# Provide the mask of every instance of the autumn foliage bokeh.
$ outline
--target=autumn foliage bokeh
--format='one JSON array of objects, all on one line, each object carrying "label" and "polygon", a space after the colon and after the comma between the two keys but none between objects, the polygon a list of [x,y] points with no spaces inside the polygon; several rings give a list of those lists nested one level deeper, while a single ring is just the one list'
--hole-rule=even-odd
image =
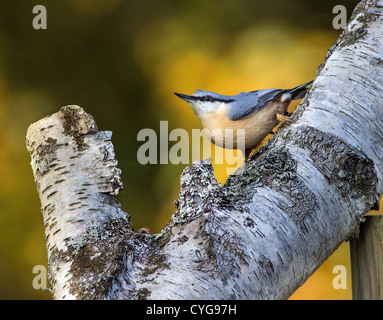
[{"label": "autumn foliage bokeh", "polygon": [[[133,228],[149,227],[154,233],[160,232],[174,211],[173,201],[178,198],[179,176],[185,165],[161,164],[141,165],[136,158],[137,150],[142,143],[137,140],[137,133],[144,128],[151,128],[158,132],[160,121],[168,121],[169,129],[182,128],[190,132],[194,128],[201,128],[200,123],[188,105],[173,95],[173,91],[191,94],[198,88],[229,95],[264,88],[290,88],[315,78],[317,67],[323,62],[327,52],[342,31],[332,28],[332,9],[339,1],[275,0],[224,0],[216,1],[198,0],[170,1],[142,0],[138,1],[108,0],[14,1],[0,0],[0,275],[0,299],[51,299],[50,294],[32,288],[32,270],[35,265],[47,265],[42,217],[25,144],[25,136],[28,125],[70,104],[80,105],[96,119],[99,129],[113,131],[113,141],[126,192],[117,196],[124,210],[130,214]],[[334,254],[292,297],[292,299],[351,299],[351,274],[348,247],[346,242]],[[47,12],[47,30],[35,30],[32,25],[32,8],[38,4],[45,5]],[[335,265],[344,265],[348,272],[347,289],[334,289],[332,283],[335,275],[332,271]],[[217,165],[214,172],[221,183],[227,178],[225,166]],[[349,16],[358,1],[346,0],[344,4]]]}]

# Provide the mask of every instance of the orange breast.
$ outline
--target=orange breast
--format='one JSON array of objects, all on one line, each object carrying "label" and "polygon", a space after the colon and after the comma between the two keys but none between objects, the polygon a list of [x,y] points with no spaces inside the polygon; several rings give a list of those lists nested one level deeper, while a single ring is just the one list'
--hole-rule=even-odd
[{"label": "orange breast", "polygon": [[[230,120],[227,115],[227,105],[222,105],[222,107],[216,111],[205,113],[200,119],[205,130],[207,138],[213,143],[221,147],[233,149],[237,149],[243,143],[246,150],[253,147],[263,140],[278,123],[276,116],[276,111],[278,106],[277,103],[271,103],[246,118],[234,121]],[[245,129],[244,137],[238,129]]]}]

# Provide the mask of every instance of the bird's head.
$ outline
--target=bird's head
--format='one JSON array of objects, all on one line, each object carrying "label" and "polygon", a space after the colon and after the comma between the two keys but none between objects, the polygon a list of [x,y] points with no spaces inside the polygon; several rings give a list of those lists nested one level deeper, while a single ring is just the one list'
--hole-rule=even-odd
[{"label": "bird's head", "polygon": [[213,92],[198,89],[194,94],[190,95],[183,94],[179,93],[173,93],[189,103],[194,111],[199,118],[204,117],[204,114],[217,111],[234,101],[230,96],[221,95]]}]

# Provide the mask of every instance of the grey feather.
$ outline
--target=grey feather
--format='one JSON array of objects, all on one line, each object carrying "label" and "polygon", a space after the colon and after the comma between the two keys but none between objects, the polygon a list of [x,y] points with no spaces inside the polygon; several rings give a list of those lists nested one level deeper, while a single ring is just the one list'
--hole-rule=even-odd
[{"label": "grey feather", "polygon": [[230,107],[228,109],[228,117],[233,121],[241,119],[246,117],[257,111],[278,97],[285,90],[277,89],[263,89],[265,90],[260,90],[248,92],[243,92],[239,94],[231,97],[235,100],[230,104]]},{"label": "grey feather", "polygon": [[313,81],[310,81],[306,83],[296,87],[290,90],[289,90],[292,96],[292,100],[297,100],[303,98],[306,94],[308,90],[308,88],[307,87],[312,84]]},{"label": "grey feather", "polygon": [[230,107],[228,109],[228,117],[233,121],[239,120],[248,116],[269,104],[271,102],[281,96],[282,94],[287,92],[291,94],[291,99],[295,100],[303,98],[307,91],[307,87],[313,82],[311,81],[291,89],[267,89],[259,90],[248,92],[243,92],[237,95],[230,97],[235,100],[230,103]]}]

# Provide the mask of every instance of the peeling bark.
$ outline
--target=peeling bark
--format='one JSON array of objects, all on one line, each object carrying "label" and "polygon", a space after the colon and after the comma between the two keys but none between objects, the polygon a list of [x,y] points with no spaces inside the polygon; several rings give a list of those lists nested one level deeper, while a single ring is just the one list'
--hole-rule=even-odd
[{"label": "peeling bark", "polygon": [[40,197],[45,229],[49,268],[49,276],[54,295],[56,299],[71,298],[102,297],[105,285],[111,278],[122,263],[123,253],[121,245],[132,232],[129,225],[129,216],[121,210],[120,205],[114,196],[122,187],[120,175],[111,140],[111,132],[99,132],[93,118],[77,106],[66,106],[54,115],[47,117],[30,126],[27,135],[27,146],[32,158],[31,164],[34,173],[37,190]]},{"label": "peeling bark", "polygon": [[347,28],[329,52],[310,91],[290,120],[282,126],[269,142],[253,155],[241,170],[241,174],[231,176],[223,187],[215,180],[212,167],[207,161],[199,161],[184,169],[180,182],[180,194],[176,204],[177,210],[160,234],[153,235],[143,232],[132,232],[129,223],[129,215],[122,211],[114,195],[123,187],[109,132],[99,132],[93,118],[78,106],[68,106],[30,126],[27,135],[27,146],[32,158],[32,167],[43,212],[52,292],[54,299],[286,299],[325,261],[342,242],[358,234],[359,225],[364,219],[363,215],[377,207],[382,193],[383,164],[381,158],[383,151],[383,40],[383,1],[365,0],[358,5]]}]

